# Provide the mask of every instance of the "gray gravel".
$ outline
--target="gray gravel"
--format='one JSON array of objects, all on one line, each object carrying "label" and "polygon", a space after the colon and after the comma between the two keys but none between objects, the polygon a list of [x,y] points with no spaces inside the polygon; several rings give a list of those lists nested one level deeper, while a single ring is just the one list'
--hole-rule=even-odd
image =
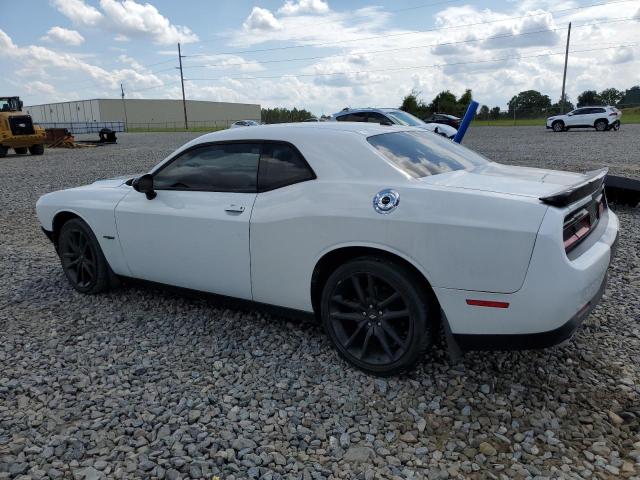
[{"label": "gray gravel", "polygon": [[[411,375],[383,380],[362,374],[339,359],[318,326],[256,311],[225,308],[211,300],[192,298],[149,287],[126,287],[100,296],[84,296],[73,291],[64,280],[58,260],[35,220],[34,203],[42,193],[128,172],[144,171],[194,134],[133,134],[121,136],[119,145],[79,150],[48,150],[43,157],[11,156],[0,160],[0,478],[30,478],[244,478],[631,478],[640,474],[640,262],[640,209],[618,209],[622,225],[619,251],[603,301],[569,345],[539,352],[467,354],[459,364],[451,365],[442,350],[434,351]],[[466,143],[495,159],[507,163],[586,170],[608,164],[614,170],[640,176],[640,126],[624,126],[620,133],[572,132],[558,136],[537,128],[473,128]]]}]

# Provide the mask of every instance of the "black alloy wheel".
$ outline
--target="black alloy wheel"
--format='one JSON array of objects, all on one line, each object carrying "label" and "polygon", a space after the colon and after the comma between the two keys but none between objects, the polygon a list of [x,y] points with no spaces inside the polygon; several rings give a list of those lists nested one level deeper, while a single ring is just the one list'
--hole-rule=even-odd
[{"label": "black alloy wheel", "polygon": [[348,263],[338,268],[329,278],[323,292],[322,307],[323,323],[339,353],[350,362],[367,372],[382,375],[392,375],[413,366],[425,347],[430,344],[433,336],[427,325],[428,301],[425,292],[421,291],[420,283],[410,271],[395,263],[375,258],[361,258]]},{"label": "black alloy wheel", "polygon": [[108,289],[111,272],[98,243],[91,230],[85,222],[77,218],[68,221],[63,225],[59,235],[58,250],[63,270],[67,279],[76,290],[83,293],[96,293]]},{"label": "black alloy wheel", "polygon": [[554,132],[562,132],[564,129],[564,123],[561,121],[556,121],[552,123],[552,128]]}]

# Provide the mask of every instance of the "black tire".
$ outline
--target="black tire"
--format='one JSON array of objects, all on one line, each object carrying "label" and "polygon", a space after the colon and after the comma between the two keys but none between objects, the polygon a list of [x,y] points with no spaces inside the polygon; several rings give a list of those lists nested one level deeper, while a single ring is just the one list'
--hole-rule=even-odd
[{"label": "black tire", "polygon": [[561,132],[565,130],[565,126],[564,122],[560,120],[557,120],[552,123],[552,128],[554,132]]},{"label": "black tire", "polygon": [[617,120],[611,125],[610,129],[614,131],[619,131],[620,129],[621,124],[619,120]]},{"label": "black tire", "polygon": [[28,150],[28,148],[26,147],[18,147],[14,148],[15,153],[21,155],[27,154]]},{"label": "black tire", "polygon": [[373,257],[361,257],[341,265],[330,275],[322,291],[321,304],[321,313],[323,325],[339,354],[349,362],[365,372],[381,376],[390,376],[412,368],[425,349],[433,343],[435,332],[435,322],[430,322],[430,304],[428,294],[419,286],[423,284],[410,270],[399,264],[385,259]]},{"label": "black tire", "polygon": [[44,154],[44,144],[37,144],[29,147],[29,152],[33,155],[40,155]]},{"label": "black tire", "polygon": [[602,119],[600,119],[595,122],[594,126],[596,130],[602,132],[607,130],[608,128],[608,123],[606,120]]},{"label": "black tire", "polygon": [[0,145],[0,158],[2,158],[6,156],[8,152],[9,148],[5,146]]},{"label": "black tire", "polygon": [[111,283],[112,273],[95,236],[88,225],[78,217],[65,222],[60,231],[58,239],[58,252],[65,275],[72,286],[81,293],[93,294],[109,290]]}]

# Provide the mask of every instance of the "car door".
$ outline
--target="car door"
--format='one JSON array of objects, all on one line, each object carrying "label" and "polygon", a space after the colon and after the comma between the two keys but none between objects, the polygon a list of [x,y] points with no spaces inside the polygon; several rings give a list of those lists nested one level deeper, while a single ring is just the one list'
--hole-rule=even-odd
[{"label": "car door", "polygon": [[125,259],[133,277],[141,279],[203,291],[247,299],[251,298],[249,243],[249,223],[257,188],[257,175],[261,146],[260,142],[238,143],[234,141],[196,146],[181,153],[152,173],[156,195],[151,201],[144,195],[132,189],[117,206],[115,212],[118,234]]},{"label": "car door", "polygon": [[566,126],[577,126],[582,125],[585,121],[585,115],[588,109],[586,108],[581,108],[573,111],[568,114],[566,120]]}]

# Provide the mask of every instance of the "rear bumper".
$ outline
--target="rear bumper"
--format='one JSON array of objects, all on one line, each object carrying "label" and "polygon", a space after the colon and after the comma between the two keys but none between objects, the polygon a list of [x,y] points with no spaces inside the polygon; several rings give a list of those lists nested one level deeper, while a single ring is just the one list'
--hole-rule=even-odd
[{"label": "rear bumper", "polygon": [[465,351],[476,350],[518,350],[543,349],[560,344],[570,339],[593,310],[599,302],[606,288],[607,275],[604,279],[595,296],[590,299],[574,316],[561,326],[553,330],[538,333],[520,334],[497,334],[493,335],[473,334],[454,334],[453,337],[461,350]]},{"label": "rear bumper", "polygon": [[[544,219],[534,249],[526,278],[520,290],[511,294],[503,294],[434,288],[442,309],[445,314],[452,337],[463,350],[511,350],[545,348],[568,340],[597,304],[605,289],[607,271],[616,249],[619,223],[614,213],[608,210],[606,219],[595,236],[570,258],[564,253],[561,232],[552,225],[560,224],[564,210],[551,208],[552,214]],[[469,298],[508,304],[507,308],[495,308],[467,304]]]}]

